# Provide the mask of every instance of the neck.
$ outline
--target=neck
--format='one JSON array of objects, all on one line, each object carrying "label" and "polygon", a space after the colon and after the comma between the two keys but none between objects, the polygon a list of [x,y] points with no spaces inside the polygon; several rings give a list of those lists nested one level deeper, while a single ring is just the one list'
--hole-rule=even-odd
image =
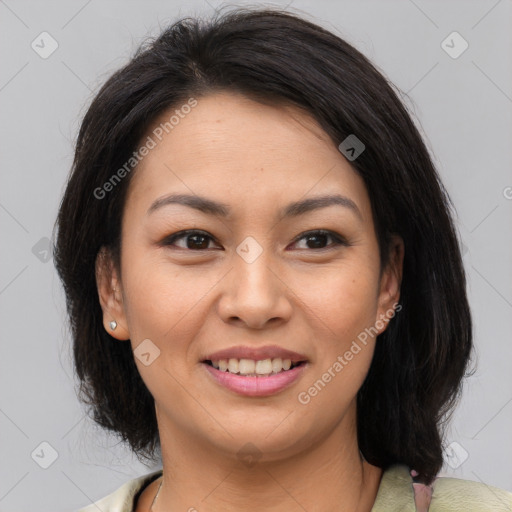
[{"label": "neck", "polygon": [[163,482],[152,512],[186,510],[192,512],[237,511],[254,512],[264,510],[271,512],[293,511],[352,512],[370,512],[375,500],[382,474],[381,469],[371,465],[360,457],[354,423],[342,421],[326,439],[319,440],[294,455],[276,460],[265,461],[265,456],[253,465],[205,444],[197,439],[190,439],[190,433],[171,428],[160,429],[163,465]]}]

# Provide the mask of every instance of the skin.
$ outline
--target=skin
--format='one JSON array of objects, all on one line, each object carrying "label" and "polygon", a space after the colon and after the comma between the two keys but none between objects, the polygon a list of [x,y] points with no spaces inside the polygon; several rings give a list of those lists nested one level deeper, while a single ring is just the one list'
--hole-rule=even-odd
[{"label": "skin", "polygon": [[[148,367],[134,358],[141,376],[154,398],[161,441],[164,480],[154,511],[185,511],[193,507],[199,511],[371,511],[383,471],[361,459],[356,436],[356,396],[368,371],[376,340],[370,337],[366,346],[305,406],[296,398],[324,374],[365,328],[372,327],[398,303],[404,250],[401,238],[394,237],[388,267],[381,270],[370,202],[364,183],[323,130],[308,114],[291,107],[262,105],[238,94],[224,92],[204,97],[138,165],[128,191],[122,223],[121,269],[116,269],[105,252],[97,261],[97,281],[106,330],[122,342],[129,339],[133,349],[147,338],[159,348],[161,354]],[[309,366],[292,386],[268,398],[244,397],[222,387],[213,380],[200,361],[206,354],[237,345],[259,346],[274,344],[306,355]],[[182,205],[170,205],[146,214],[154,200],[171,193],[195,194],[225,203],[233,210],[227,218],[217,218]],[[333,205],[293,218],[279,219],[279,211],[291,202],[328,193],[340,193],[355,202],[361,217],[345,206]],[[202,250],[187,248],[186,236],[165,247],[158,242],[183,229],[199,229],[212,237],[197,241]],[[264,252],[250,265],[235,250],[248,235],[255,239]],[[324,228],[344,237],[350,245],[335,245],[331,237],[295,240],[301,233]],[[239,450],[250,441],[262,456],[252,468],[236,457]],[[136,507],[137,512],[149,510],[161,479],[146,487]],[[108,325],[114,318],[119,326],[113,332]],[[169,118],[169,111],[156,121],[155,126]]]}]

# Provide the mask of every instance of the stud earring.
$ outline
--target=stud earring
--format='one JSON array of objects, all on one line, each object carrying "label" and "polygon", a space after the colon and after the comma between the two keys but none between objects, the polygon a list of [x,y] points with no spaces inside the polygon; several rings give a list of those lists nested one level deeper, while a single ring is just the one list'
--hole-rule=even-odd
[{"label": "stud earring", "polygon": [[115,330],[117,326],[117,322],[114,320],[110,322],[110,328],[113,330]]}]

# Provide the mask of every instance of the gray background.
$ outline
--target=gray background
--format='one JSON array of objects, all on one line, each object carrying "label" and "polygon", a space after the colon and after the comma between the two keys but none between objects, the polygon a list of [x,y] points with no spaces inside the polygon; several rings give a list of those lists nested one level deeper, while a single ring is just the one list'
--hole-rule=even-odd
[{"label": "gray background", "polygon": [[[125,62],[145,36],[158,33],[159,28],[181,15],[210,13],[221,4],[215,2],[67,0],[39,2],[0,0],[0,119],[1,157],[0,224],[2,232],[0,279],[1,338],[0,379],[0,511],[70,511],[112,492],[128,479],[154,470],[140,464],[116,439],[106,436],[86,417],[75,396],[63,294],[50,255],[45,252],[72,157],[74,139],[86,106],[107,76]],[[451,445],[443,473],[512,490],[512,378],[510,373],[512,313],[512,250],[511,227],[512,193],[511,152],[512,130],[512,1],[464,1],[294,1],[290,7],[308,12],[313,20],[345,38],[368,56],[407,95],[406,104],[416,118],[456,207],[474,319],[479,370],[468,382],[446,442]],[[440,43],[455,30],[469,43],[469,48],[456,59],[447,54]],[[56,51],[44,60],[30,45],[45,30],[59,43]],[[53,449],[59,456],[46,470],[40,466],[52,462]],[[457,50],[461,41],[447,42]]]}]

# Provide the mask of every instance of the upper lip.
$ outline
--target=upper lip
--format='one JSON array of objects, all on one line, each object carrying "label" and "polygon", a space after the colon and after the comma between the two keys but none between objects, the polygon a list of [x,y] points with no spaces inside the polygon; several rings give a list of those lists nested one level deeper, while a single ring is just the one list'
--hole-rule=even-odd
[{"label": "upper lip", "polygon": [[307,357],[296,352],[275,345],[255,348],[256,347],[239,346],[223,349],[209,355],[202,360],[216,361],[229,358],[239,359],[244,359],[259,360],[279,358],[284,359],[290,359],[292,363],[296,363],[306,361]]}]

